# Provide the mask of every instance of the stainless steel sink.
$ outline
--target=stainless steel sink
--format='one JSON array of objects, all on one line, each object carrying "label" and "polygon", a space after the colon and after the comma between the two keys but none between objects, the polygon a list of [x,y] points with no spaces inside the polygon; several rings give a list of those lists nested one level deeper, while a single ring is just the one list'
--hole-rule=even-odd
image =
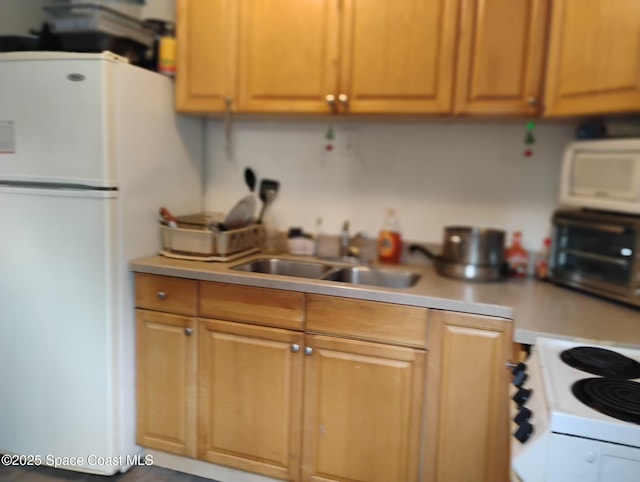
[{"label": "stainless steel sink", "polygon": [[333,266],[328,264],[270,258],[260,258],[252,261],[231,267],[231,269],[241,271],[298,277],[316,279],[320,279],[332,270]]},{"label": "stainless steel sink", "polygon": [[419,274],[406,270],[395,270],[380,268],[374,268],[359,266],[342,268],[330,272],[322,279],[354,284],[393,288],[407,288],[415,285],[420,278]]},{"label": "stainless steel sink", "polygon": [[341,267],[326,263],[279,259],[280,258],[259,258],[231,267],[231,269],[239,271],[306,278],[311,279],[332,281],[353,284],[392,288],[407,288],[415,285],[420,278],[420,275],[408,270],[381,268],[376,268],[365,266],[357,266]]}]

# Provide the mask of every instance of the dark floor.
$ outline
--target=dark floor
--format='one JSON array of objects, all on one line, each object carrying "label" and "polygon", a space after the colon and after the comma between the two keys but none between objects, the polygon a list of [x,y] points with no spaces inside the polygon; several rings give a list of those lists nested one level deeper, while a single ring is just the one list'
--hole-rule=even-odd
[{"label": "dark floor", "polygon": [[211,480],[158,467],[149,466],[145,467],[139,466],[133,468],[126,473],[108,477],[88,474],[47,467],[7,467],[0,464],[0,481],[35,482],[85,481],[92,482],[132,482],[136,481],[143,482],[211,482]]}]

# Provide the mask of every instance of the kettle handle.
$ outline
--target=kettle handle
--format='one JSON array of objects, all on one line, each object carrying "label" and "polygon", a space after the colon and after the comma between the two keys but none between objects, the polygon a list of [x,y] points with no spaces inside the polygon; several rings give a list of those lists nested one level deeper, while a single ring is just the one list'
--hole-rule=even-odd
[{"label": "kettle handle", "polygon": [[428,249],[421,245],[415,244],[411,244],[408,249],[410,253],[419,252],[423,254],[428,258],[432,260],[436,259],[436,255],[435,255]]}]

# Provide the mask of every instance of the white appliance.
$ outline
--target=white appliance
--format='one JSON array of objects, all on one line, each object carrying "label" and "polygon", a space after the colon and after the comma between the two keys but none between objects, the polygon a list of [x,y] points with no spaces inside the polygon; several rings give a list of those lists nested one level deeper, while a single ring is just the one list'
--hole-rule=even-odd
[{"label": "white appliance", "polygon": [[128,468],[140,450],[135,444],[135,394],[133,274],[128,271],[128,260],[158,252],[158,208],[163,205],[180,214],[202,211],[202,120],[178,116],[174,114],[172,81],[166,77],[128,64],[126,60],[110,53],[92,54],[31,52],[0,54],[0,381],[0,453],[40,456],[42,465],[55,462],[67,469],[108,475]]},{"label": "white appliance", "polygon": [[609,140],[583,141],[574,142],[568,145],[564,154],[561,172],[560,187],[560,204],[567,207],[574,207],[625,213],[640,214],[640,139],[610,139]]},{"label": "white appliance", "polygon": [[516,368],[515,382],[520,388],[514,387],[512,454],[513,479],[528,482],[634,482],[640,481],[640,349],[634,349],[608,346],[588,342],[545,338],[538,338],[530,356],[524,365]]}]

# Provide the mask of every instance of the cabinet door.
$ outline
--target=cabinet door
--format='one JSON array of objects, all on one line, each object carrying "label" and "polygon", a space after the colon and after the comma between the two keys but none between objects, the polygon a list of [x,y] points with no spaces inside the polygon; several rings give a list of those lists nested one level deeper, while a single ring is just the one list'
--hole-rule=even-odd
[{"label": "cabinet door", "polygon": [[432,310],[431,327],[431,346],[427,379],[427,435],[424,479],[435,482],[463,481],[468,482],[506,482],[508,478],[509,444],[509,393],[510,371],[505,367],[513,352],[511,322],[495,318]]},{"label": "cabinet door", "polygon": [[461,36],[457,71],[455,112],[465,114],[493,114],[530,115],[537,114],[540,106],[548,8],[548,0],[463,0],[461,16]]},{"label": "cabinet door", "polygon": [[339,89],[340,109],[352,113],[447,113],[451,111],[452,88],[454,74],[457,10],[458,2],[446,0],[397,0],[391,1],[343,0],[342,35]]},{"label": "cabinet door", "polygon": [[604,1],[600,0],[554,0],[553,5],[549,60],[546,89],[545,113],[550,116],[610,113],[640,110],[640,2],[633,0]]},{"label": "cabinet door", "polygon": [[313,350],[305,359],[304,428],[302,481],[334,481],[369,482],[412,481],[418,480],[420,434],[422,430],[422,413],[424,385],[425,351],[316,335],[307,335],[306,349]]},{"label": "cabinet door", "polygon": [[191,113],[224,112],[227,108],[227,98],[233,101],[235,74],[235,50],[236,40],[235,36],[236,0],[177,0],[177,62],[176,85],[176,109],[181,112]]},{"label": "cabinet door", "polygon": [[195,457],[196,451],[196,373],[195,319],[187,317],[142,310],[136,310],[137,330],[137,443],[142,446],[176,454]]},{"label": "cabinet door", "polygon": [[334,94],[336,89],[338,32],[337,27],[338,5],[337,0],[240,0],[240,11],[238,55],[239,68],[238,87],[238,109],[243,112],[330,113],[331,109],[325,99],[328,94]]},{"label": "cabinet door", "polygon": [[214,320],[201,320],[199,351],[199,459],[269,476],[290,480],[298,479],[300,463],[300,446],[302,354],[301,349],[303,334],[293,331]]}]

